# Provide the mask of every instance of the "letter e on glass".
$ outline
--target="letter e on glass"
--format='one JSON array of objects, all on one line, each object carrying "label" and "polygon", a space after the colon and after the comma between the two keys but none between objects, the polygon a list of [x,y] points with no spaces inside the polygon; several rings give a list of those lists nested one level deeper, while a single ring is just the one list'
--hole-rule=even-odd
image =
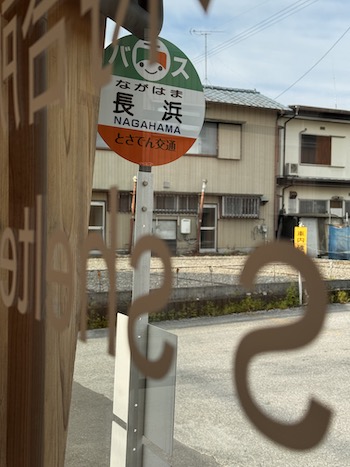
[{"label": "letter e on glass", "polygon": [[[74,289],[74,275],[72,271],[73,261],[70,245],[65,234],[60,231],[56,231],[50,237],[48,243],[46,269],[46,276],[47,282],[51,284],[48,288],[47,306],[48,318],[56,329],[57,331],[61,332],[69,326],[70,314],[72,307],[72,301]],[[60,264],[66,263],[67,267],[67,271],[63,271],[54,267],[58,253],[58,246],[60,244],[65,254],[65,262],[62,257],[63,253],[61,251]],[[63,288],[67,290],[63,295]],[[55,288],[52,284],[57,284]],[[60,305],[63,309],[58,309]],[[66,300],[61,299],[65,296]],[[54,288],[56,293],[53,292]]]},{"label": "letter e on glass", "polygon": [[[6,307],[9,307],[13,305],[15,298],[16,289],[17,283],[17,255],[15,238],[12,229],[6,228],[3,233],[0,244],[0,269],[4,269],[9,272],[12,273],[12,277],[10,290],[6,291],[4,287],[4,281],[0,281],[0,292],[2,300]],[[5,254],[6,247],[8,244],[8,254]],[[9,253],[11,249],[11,254]]]}]

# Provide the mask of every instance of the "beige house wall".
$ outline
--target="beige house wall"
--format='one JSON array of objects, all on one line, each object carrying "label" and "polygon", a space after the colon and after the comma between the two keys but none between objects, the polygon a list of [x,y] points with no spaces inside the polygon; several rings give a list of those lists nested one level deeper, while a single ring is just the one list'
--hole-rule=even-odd
[{"label": "beige house wall", "polygon": [[[208,179],[208,190],[213,193],[265,193],[270,187],[270,193],[273,193],[274,169],[275,141],[275,130],[276,120],[275,113],[271,111],[256,110],[222,105],[215,109],[208,108],[206,119],[219,122],[224,121],[233,123],[238,122],[247,122],[242,124],[242,158],[238,160],[223,160],[216,157],[204,156],[186,155],[171,163],[153,168],[155,192],[163,190],[163,181],[171,181],[170,190],[177,192],[193,192],[200,191],[203,177]],[[97,150],[94,175],[94,188],[109,189],[112,185],[116,185],[122,190],[132,189],[132,178],[137,172],[138,166],[107,150]]]},{"label": "beige house wall", "polygon": [[[317,118],[313,119],[297,117],[290,120],[284,119],[279,120],[281,136],[280,140],[279,175],[288,175],[285,166],[293,166],[293,172],[289,175],[293,177],[293,181],[288,181],[286,187],[281,186],[276,190],[280,196],[280,206],[284,205],[285,213],[289,216],[299,212],[300,200],[327,200],[329,204],[332,199],[338,198],[348,203],[350,199],[350,191],[346,184],[350,171],[350,128],[349,121],[328,121]],[[326,136],[332,136],[331,149],[331,165],[301,164],[301,138],[303,134]],[[309,182],[306,187],[298,183],[299,179],[314,180]],[[286,128],[285,147],[283,147],[284,140],[283,135],[283,123]],[[326,214],[335,214],[328,205]],[[345,217],[345,206],[343,206],[342,217]],[[331,222],[339,222],[335,217]],[[331,183],[336,180],[338,184]],[[329,183],[325,183],[328,179]]]},{"label": "beige house wall", "polygon": [[[340,122],[326,122],[321,120],[295,119],[287,123],[286,143],[285,154],[285,163],[289,163],[298,164],[298,176],[337,179],[348,179],[350,166],[350,127],[349,122],[344,123]],[[300,163],[300,139],[302,134],[309,135],[332,136],[332,149],[331,166],[322,166],[303,164]],[[283,173],[282,165],[279,170]]]},{"label": "beige house wall", "polygon": [[[155,192],[200,194],[203,179],[207,179],[207,184],[204,202],[217,205],[217,252],[247,251],[264,241],[273,240],[274,236],[275,163],[277,111],[208,103],[205,120],[219,123],[218,140],[217,141],[220,157],[193,155],[185,155],[172,163],[152,168]],[[133,177],[137,174],[138,166],[107,150],[97,150],[96,154],[93,186],[95,190],[107,190],[114,185],[121,191],[133,191]],[[221,195],[262,195],[268,202],[260,207],[260,219],[221,219]],[[154,214],[154,219],[162,219],[177,220],[177,249],[179,254],[194,251],[197,232],[197,217],[189,214],[174,215]],[[120,213],[118,217],[118,249],[128,249],[130,236],[130,214]],[[181,218],[191,218],[191,235],[184,235],[180,233]],[[231,139],[228,124],[238,124],[231,127],[235,132]],[[241,138],[238,145],[237,138],[239,131]],[[107,241],[108,237],[108,211],[107,213]],[[263,232],[262,225],[267,227]],[[220,130],[220,123],[224,124]],[[233,157],[228,159],[222,157]]]}]

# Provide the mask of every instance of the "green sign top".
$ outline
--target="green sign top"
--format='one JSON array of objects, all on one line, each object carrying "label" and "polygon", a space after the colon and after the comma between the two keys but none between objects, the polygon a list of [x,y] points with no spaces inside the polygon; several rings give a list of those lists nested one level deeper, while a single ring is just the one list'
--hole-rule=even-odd
[{"label": "green sign top", "polygon": [[150,48],[150,42],[138,39],[136,36],[130,35],[119,39],[115,49],[112,44],[105,49],[104,62],[106,66],[107,62],[112,64],[112,74],[116,76],[166,85],[198,91],[203,91],[202,85],[196,70],[185,54],[173,44],[164,39],[159,38],[156,58],[156,62],[152,64],[149,62]]}]

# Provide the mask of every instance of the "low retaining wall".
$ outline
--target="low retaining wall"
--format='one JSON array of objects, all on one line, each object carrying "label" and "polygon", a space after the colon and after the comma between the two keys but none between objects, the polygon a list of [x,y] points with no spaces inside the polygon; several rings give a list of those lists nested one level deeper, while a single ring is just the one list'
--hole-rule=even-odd
[{"label": "low retaining wall", "polygon": [[[176,308],[190,302],[211,302],[238,301],[249,296],[266,299],[270,298],[276,299],[284,297],[291,286],[298,286],[297,282],[282,282],[278,283],[261,283],[255,284],[253,291],[249,292],[240,285],[181,288],[173,288],[172,293],[169,299],[168,306],[164,309]],[[108,304],[108,292],[90,292],[88,295],[88,314],[94,313],[105,317]],[[117,307],[119,312],[126,313],[130,305],[132,295],[131,291],[119,291],[117,294]],[[329,292],[340,290],[350,291],[350,280],[325,280],[326,286]]]}]

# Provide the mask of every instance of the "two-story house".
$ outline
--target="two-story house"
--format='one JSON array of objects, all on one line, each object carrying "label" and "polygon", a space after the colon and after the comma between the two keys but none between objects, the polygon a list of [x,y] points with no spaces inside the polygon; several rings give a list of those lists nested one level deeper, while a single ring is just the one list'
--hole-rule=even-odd
[{"label": "two-story house", "polygon": [[[174,254],[247,252],[264,241],[272,240],[275,235],[275,215],[277,208],[275,204],[275,186],[277,137],[276,123],[279,112],[287,109],[278,103],[262,95],[258,91],[205,86],[206,113],[203,128],[197,140],[188,153],[171,163],[153,168],[154,194],[153,232],[167,241]],[[109,212],[108,191],[111,186],[116,185],[119,191],[118,240],[118,252],[129,252],[132,239],[132,209],[137,189],[134,179],[139,166],[122,158],[108,148],[102,139],[98,137],[95,162],[92,203],[90,217],[90,230],[98,230],[108,240]]]},{"label": "two-story house", "polygon": [[280,212],[277,233],[278,237],[293,238],[294,226],[300,223],[308,227],[308,254],[312,256],[328,255],[328,235],[329,225],[342,225],[347,223],[350,210],[350,111],[300,106],[291,106],[290,110],[286,112],[278,119],[279,137],[279,172],[277,178],[277,195]]}]

